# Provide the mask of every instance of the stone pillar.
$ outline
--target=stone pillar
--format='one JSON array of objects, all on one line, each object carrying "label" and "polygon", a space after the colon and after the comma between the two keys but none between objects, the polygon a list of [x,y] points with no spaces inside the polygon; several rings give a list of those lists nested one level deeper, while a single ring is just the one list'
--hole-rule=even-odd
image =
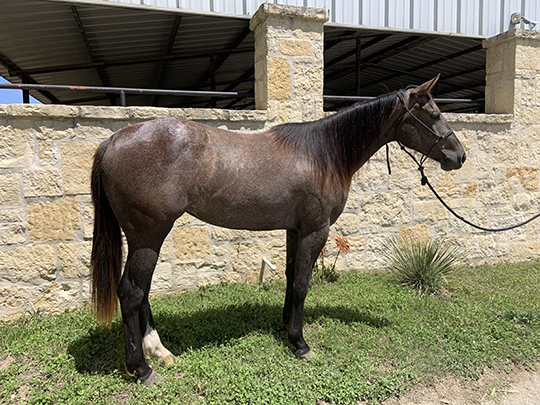
[{"label": "stone pillar", "polygon": [[516,120],[521,124],[526,124],[540,123],[540,31],[534,31],[517,29],[500,34],[484,41],[483,46],[487,48],[486,59],[486,113],[507,113],[514,114]]},{"label": "stone pillar", "polygon": [[328,19],[328,10],[303,7],[297,7],[267,3],[263,3],[251,19],[250,27],[255,33],[255,99],[256,109],[268,110],[268,120],[273,123],[315,120],[323,116],[323,98],[324,60],[323,25]]}]

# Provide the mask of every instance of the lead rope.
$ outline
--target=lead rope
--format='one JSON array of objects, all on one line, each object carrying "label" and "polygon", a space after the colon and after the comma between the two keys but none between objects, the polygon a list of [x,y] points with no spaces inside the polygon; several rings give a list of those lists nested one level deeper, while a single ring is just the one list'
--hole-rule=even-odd
[{"label": "lead rope", "polygon": [[[421,175],[421,185],[427,185],[432,192],[435,196],[442,204],[445,208],[449,211],[457,218],[463,222],[475,228],[483,231],[494,232],[499,232],[511,230],[522,226],[527,224],[532,221],[540,217],[540,213],[537,214],[523,222],[511,226],[500,228],[488,228],[477,225],[464,218],[458,214],[450,207],[448,205],[436,191],[429,181],[424,172],[423,161],[426,159],[422,159],[420,163],[414,155],[405,148],[405,146],[398,142],[401,148],[417,165],[419,171]],[[388,160],[388,167],[390,167],[390,161]],[[387,153],[387,159],[389,156]]]},{"label": "lead rope", "polygon": [[[402,95],[403,94],[398,93],[398,97],[403,104],[406,111],[417,121],[439,138],[431,148],[427,155],[425,155],[418,161],[414,155],[405,148],[405,146],[398,141],[400,147],[416,164],[421,175],[421,185],[427,185],[432,192],[445,208],[449,211],[457,218],[463,222],[479,230],[490,232],[499,232],[511,230],[523,226],[540,217],[540,213],[537,214],[523,222],[511,226],[500,228],[488,228],[477,225],[469,221],[458,214],[442,199],[431,184],[425,174],[423,165],[435,147],[441,140],[445,140],[453,131],[451,130],[442,137],[439,135],[425,124],[408,108]],[[388,143],[386,145],[386,152],[388,173],[391,174],[389,151]]]}]

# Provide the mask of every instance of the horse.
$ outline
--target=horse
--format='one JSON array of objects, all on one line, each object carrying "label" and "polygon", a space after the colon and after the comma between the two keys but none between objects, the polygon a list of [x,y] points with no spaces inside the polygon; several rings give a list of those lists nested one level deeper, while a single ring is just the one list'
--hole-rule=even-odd
[{"label": "horse", "polygon": [[[313,355],[303,336],[303,309],[314,264],[327,239],[330,227],[339,217],[345,206],[353,175],[385,144],[396,141],[437,161],[444,171],[459,169],[465,161],[465,151],[430,94],[438,76],[418,86],[410,86],[352,106],[325,118],[310,122],[281,124],[256,133],[233,132],[178,118],[165,118],[144,122],[121,129],[100,145],[95,153],[92,170],[91,187],[95,217],[91,258],[92,278],[91,295],[97,318],[103,324],[110,324],[120,305],[124,331],[126,371],[147,386],[163,380],[144,360],[153,356],[170,365],[174,360],[173,354],[163,346],[155,327],[148,298],[153,273],[162,244],[177,219],[186,212],[207,223],[232,229],[263,230],[286,229],[286,293],[283,314],[288,339],[297,357],[309,357]],[[122,229],[129,247],[122,274]]]}]

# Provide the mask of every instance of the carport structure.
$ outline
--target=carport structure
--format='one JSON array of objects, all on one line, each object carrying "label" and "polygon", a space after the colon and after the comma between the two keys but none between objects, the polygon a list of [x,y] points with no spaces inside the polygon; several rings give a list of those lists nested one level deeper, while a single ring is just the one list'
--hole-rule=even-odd
[{"label": "carport structure", "polygon": [[[249,20],[263,1],[259,0],[209,0],[201,1],[179,0],[24,0],[1,0],[0,75],[15,83],[231,92],[238,92],[243,96],[218,97],[127,94],[127,105],[239,109],[255,109],[253,94],[254,72],[254,36],[249,27]],[[330,9],[330,18],[324,28],[324,90],[326,111],[338,109],[351,103],[331,96],[375,96],[411,83],[416,84],[441,73],[441,79],[434,93],[439,98],[469,100],[441,105],[442,109],[457,112],[484,112],[485,53],[481,41],[513,27],[529,28],[528,21],[536,18],[540,9],[540,0],[357,0],[279,0],[274,3]],[[120,94],[111,92],[75,92],[63,89],[31,90],[32,95],[44,103],[63,104],[120,105]],[[512,21],[518,15],[526,18]]]}]

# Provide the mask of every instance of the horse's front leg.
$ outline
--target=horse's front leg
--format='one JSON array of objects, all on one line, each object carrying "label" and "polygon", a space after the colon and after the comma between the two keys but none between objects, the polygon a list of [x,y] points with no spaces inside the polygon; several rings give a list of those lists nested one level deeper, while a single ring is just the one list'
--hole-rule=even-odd
[{"label": "horse's front leg", "polygon": [[287,254],[286,261],[286,280],[287,284],[286,289],[286,295],[283,313],[283,320],[286,327],[288,328],[290,322],[293,302],[293,286],[296,262],[296,258],[298,247],[298,232],[295,230],[288,230],[286,237],[286,250]]},{"label": "horse's front leg", "polygon": [[[289,342],[294,346],[296,357],[311,357],[313,354],[304,339],[303,334],[303,316],[304,302],[307,294],[313,268],[320,252],[327,240],[329,228],[327,226],[319,230],[306,234],[298,233],[296,255],[294,270],[294,275],[291,286],[292,288],[288,293],[292,292],[292,298],[286,297],[286,303],[284,311],[284,318],[287,311],[287,298],[291,299],[290,318],[287,326]],[[288,279],[287,284],[289,287],[289,274],[287,274]]]}]

